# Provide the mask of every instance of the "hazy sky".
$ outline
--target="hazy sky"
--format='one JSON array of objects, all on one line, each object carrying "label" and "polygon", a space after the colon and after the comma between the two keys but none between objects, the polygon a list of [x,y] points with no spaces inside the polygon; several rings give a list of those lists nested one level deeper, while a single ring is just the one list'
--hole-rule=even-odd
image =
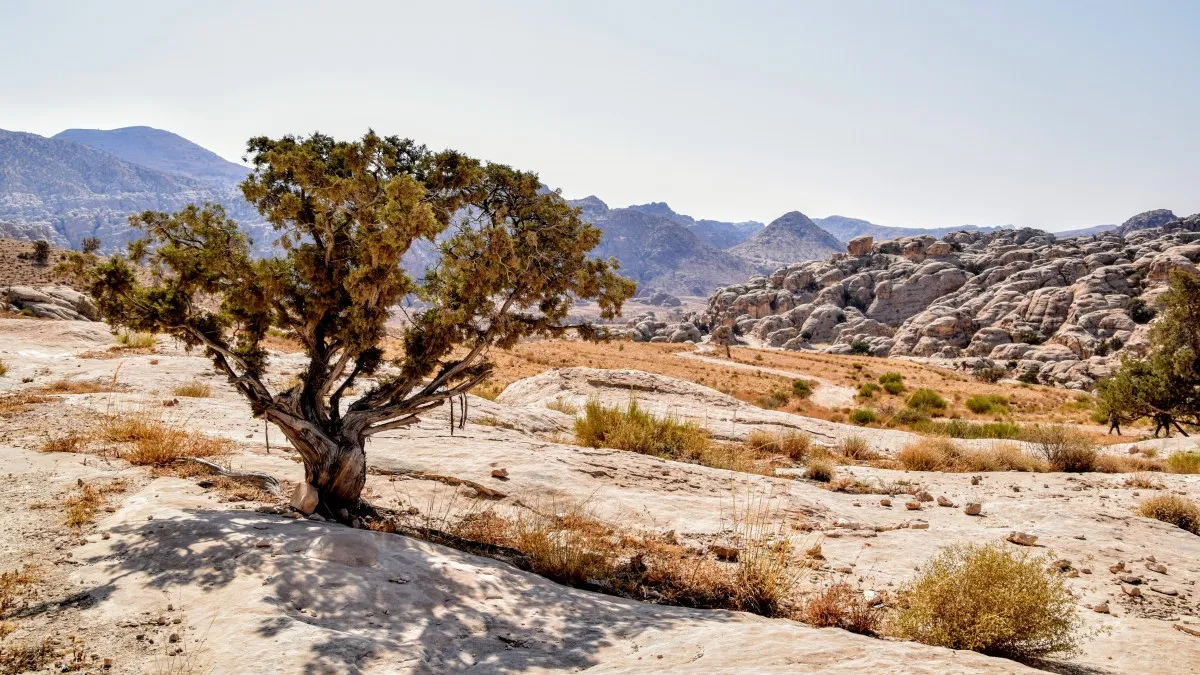
[{"label": "hazy sky", "polygon": [[570,198],[596,194],[613,206],[662,200],[697,217],[767,221],[795,208],[815,217],[839,213],[897,226],[1012,224],[1058,229],[1116,222],[1149,208],[1169,208],[1182,215],[1200,211],[1200,2],[1016,2],[798,2],[617,2],[249,2],[69,2],[0,0],[0,128],[50,135],[69,127],[108,128],[143,124],[172,130],[231,159],[240,158],[248,136],[321,131],[339,137],[359,136],[369,127],[538,172]]}]

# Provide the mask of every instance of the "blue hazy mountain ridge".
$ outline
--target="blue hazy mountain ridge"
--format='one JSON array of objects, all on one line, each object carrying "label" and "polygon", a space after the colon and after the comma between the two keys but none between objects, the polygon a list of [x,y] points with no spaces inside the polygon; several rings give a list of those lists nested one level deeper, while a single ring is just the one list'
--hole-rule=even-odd
[{"label": "blue hazy mountain ridge", "polygon": [[145,126],[135,126],[109,130],[87,129],[67,129],[51,138],[72,141],[110,154],[124,161],[168,173],[178,174],[225,187],[234,186],[241,182],[251,171],[248,167],[226,160],[215,153],[174,133]]}]

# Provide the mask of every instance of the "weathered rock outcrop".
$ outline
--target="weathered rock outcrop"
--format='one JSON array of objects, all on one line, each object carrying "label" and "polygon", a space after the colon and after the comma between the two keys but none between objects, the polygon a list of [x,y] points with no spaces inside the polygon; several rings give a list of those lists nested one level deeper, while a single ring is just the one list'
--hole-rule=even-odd
[{"label": "weathered rock outcrop", "polygon": [[99,321],[99,311],[90,297],[66,286],[50,285],[37,287],[25,286],[0,287],[0,308],[24,313],[41,318],[68,320],[84,320]]},{"label": "weathered rock outcrop", "polygon": [[1165,219],[1171,213],[1159,210],[1137,215],[1114,232],[1059,240],[1052,234],[1030,229],[950,233],[939,239],[924,235],[877,243],[867,235],[849,242],[849,252],[822,260],[797,263],[716,291],[698,322],[704,329],[727,325],[744,341],[788,349],[818,349],[828,352],[951,359],[960,369],[1006,368],[1011,376],[1084,389],[1109,372],[1121,353],[1143,353],[1147,343],[1147,325],[1155,302],[1175,268],[1200,275],[1200,216]]}]

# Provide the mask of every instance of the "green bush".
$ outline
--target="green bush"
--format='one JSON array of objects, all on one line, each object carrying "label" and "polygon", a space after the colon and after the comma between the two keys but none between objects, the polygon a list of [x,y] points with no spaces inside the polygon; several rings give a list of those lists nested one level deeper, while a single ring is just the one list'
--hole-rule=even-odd
[{"label": "green bush", "polygon": [[898,395],[904,391],[904,386],[902,382],[890,381],[882,384],[883,389],[889,394],[894,395]]},{"label": "green bush", "polygon": [[849,414],[849,420],[853,423],[861,426],[877,422],[878,418],[875,411],[868,408],[853,409]]},{"label": "green bush", "polygon": [[850,343],[851,354],[860,355],[868,355],[871,350],[871,344],[864,340],[856,340]]},{"label": "green bush", "polygon": [[922,424],[930,422],[930,416],[921,410],[910,408],[901,408],[895,412],[889,421],[889,425],[894,426],[904,425],[915,427]]},{"label": "green bush", "polygon": [[1066,427],[1060,426],[1046,426],[1036,425],[1023,430],[1023,439],[1034,445],[1033,453],[1039,455],[1048,462],[1052,470],[1066,472],[1089,472],[1095,470],[1098,455],[1095,443],[1088,438]]},{"label": "green bush", "polygon": [[763,397],[759,397],[756,402],[760,407],[767,409],[776,409],[786,404],[790,398],[788,392],[781,390],[775,390],[768,395]]},{"label": "green bush", "polygon": [[871,399],[874,393],[880,390],[880,386],[870,382],[859,385],[857,396],[860,398],[867,399]]},{"label": "green bush", "polygon": [[879,376],[878,380],[881,385],[892,383],[903,384],[903,377],[900,373],[892,372],[888,372]]},{"label": "green bush", "polygon": [[910,424],[912,428],[920,433],[966,439],[1007,439],[1012,440],[1022,438],[1024,434],[1022,428],[1014,423],[1006,422],[976,423],[958,419],[941,422],[927,420],[921,421]]},{"label": "green bush", "polygon": [[945,549],[920,568],[916,579],[902,588],[897,597],[898,610],[891,624],[892,632],[899,637],[937,646],[975,651],[990,655],[1014,658],[1040,657],[1054,654],[1069,656],[1078,652],[1078,630],[1082,624],[1077,614],[1077,603],[1061,576],[1049,570],[1051,557],[1010,551],[1002,542],[984,545],[960,545]]},{"label": "green bush", "polygon": [[966,407],[971,411],[977,414],[987,414],[993,412],[1000,412],[1007,411],[1009,403],[1009,399],[1002,395],[989,394],[985,395],[977,395],[969,397],[965,403]]},{"label": "green bush", "polygon": [[939,411],[943,410],[948,406],[945,400],[940,394],[930,389],[922,388],[914,391],[907,401],[908,407],[919,410],[926,411]]},{"label": "green bush", "polygon": [[1004,378],[1007,374],[1007,369],[996,367],[978,368],[972,371],[972,375],[978,380],[988,383],[995,383]]},{"label": "green bush", "polygon": [[1038,372],[1034,371],[1027,371],[1020,374],[1017,379],[1022,383],[1031,385],[1038,383]]},{"label": "green bush", "polygon": [[796,398],[803,399],[809,398],[813,392],[815,383],[811,380],[799,379],[792,380],[792,393]]}]

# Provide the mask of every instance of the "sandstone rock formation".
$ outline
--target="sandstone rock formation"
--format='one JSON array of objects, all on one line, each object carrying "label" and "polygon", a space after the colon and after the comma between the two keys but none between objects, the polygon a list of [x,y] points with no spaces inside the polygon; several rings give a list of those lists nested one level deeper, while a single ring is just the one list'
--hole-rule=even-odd
[{"label": "sandstone rock formation", "polygon": [[100,317],[97,308],[90,297],[66,286],[50,285],[38,287],[19,286],[0,287],[0,310],[6,309],[24,313],[41,318],[68,320],[83,320],[98,321]]},{"label": "sandstone rock formation", "polygon": [[1011,376],[1084,389],[1109,372],[1121,353],[1143,354],[1155,299],[1162,293],[1173,268],[1197,272],[1200,259],[1200,215],[1162,222],[1168,212],[1157,211],[1136,215],[1114,232],[1059,240],[1052,234],[1030,229],[951,233],[939,239],[924,234],[876,244],[868,235],[851,241],[848,253],[779,268],[769,276],[754,276],[745,283],[716,290],[699,322],[707,331],[718,325],[730,326],[744,341],[788,349],[820,349],[827,352],[950,359],[956,367],[972,370],[1002,368]]}]

